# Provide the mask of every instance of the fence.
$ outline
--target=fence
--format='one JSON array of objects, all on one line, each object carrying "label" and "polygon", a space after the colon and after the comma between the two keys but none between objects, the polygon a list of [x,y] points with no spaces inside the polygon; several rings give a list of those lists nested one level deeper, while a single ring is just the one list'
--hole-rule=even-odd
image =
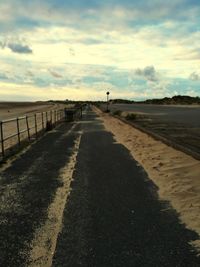
[{"label": "fence", "polygon": [[19,146],[26,140],[30,141],[35,139],[43,132],[51,128],[56,126],[60,121],[62,121],[65,115],[64,108],[59,110],[52,110],[31,115],[5,120],[0,121],[0,137],[1,135],[0,144],[1,142],[0,158],[4,158],[13,147]]}]

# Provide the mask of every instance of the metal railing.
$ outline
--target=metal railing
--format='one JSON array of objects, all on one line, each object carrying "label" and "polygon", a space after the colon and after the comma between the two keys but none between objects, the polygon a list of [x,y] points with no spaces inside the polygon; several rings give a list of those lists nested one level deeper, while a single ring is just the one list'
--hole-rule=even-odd
[{"label": "metal railing", "polygon": [[1,139],[0,140],[0,157],[3,158],[6,156],[7,152],[15,146],[20,146],[22,142],[26,140],[30,141],[36,139],[40,133],[44,132],[50,128],[55,127],[59,122],[63,120],[65,116],[64,109],[60,109],[58,110],[52,110],[44,112],[37,113],[20,117],[0,121],[0,135]]}]

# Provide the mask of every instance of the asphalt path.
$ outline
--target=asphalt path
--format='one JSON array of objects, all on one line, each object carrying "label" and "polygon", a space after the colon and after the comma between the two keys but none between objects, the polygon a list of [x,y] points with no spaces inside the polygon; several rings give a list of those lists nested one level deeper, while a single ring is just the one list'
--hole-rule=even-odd
[{"label": "asphalt path", "polygon": [[71,129],[72,124],[62,124],[61,126],[48,133],[34,144],[28,150],[17,157],[8,168],[1,172],[0,177],[0,267],[19,267],[28,266],[29,259],[30,245],[36,231],[45,221],[47,217],[47,209],[52,201],[58,187],[62,185],[59,178],[59,172],[66,164],[69,161],[75,141],[78,135],[79,125],[77,124],[73,131],[68,135],[65,134]]},{"label": "asphalt path", "polygon": [[17,156],[10,166],[0,173],[0,267],[21,267],[29,265],[29,259],[31,242],[37,229],[41,227],[47,218],[47,209],[52,202],[58,188],[62,185],[59,178],[59,172],[66,164],[70,160],[77,137],[82,133],[79,151],[71,185],[71,193],[66,203],[63,216],[62,230],[58,237],[56,249],[53,260],[53,267],[80,267],[112,267],[146,266],[150,267],[167,266],[195,267],[200,265],[200,260],[189,242],[198,238],[197,234],[188,230],[179,221],[176,213],[167,202],[159,201],[157,194],[157,189],[143,169],[131,156],[129,152],[123,145],[116,143],[111,133],[106,131],[101,120],[90,110],[85,113],[82,121],[75,124],[72,129],[72,124],[63,124],[41,138],[26,151]]},{"label": "asphalt path", "polygon": [[64,211],[62,230],[58,238],[56,250],[53,261],[53,267],[77,267],[81,266],[88,267],[130,267],[128,266],[157,267],[162,266],[171,267],[200,266],[200,260],[189,244],[190,240],[195,240],[198,236],[193,232],[188,230],[180,222],[176,213],[170,206],[168,202],[160,201],[157,195],[157,188],[148,177],[144,170],[131,156],[129,152],[123,145],[116,143],[111,133],[106,131],[101,121],[91,110],[84,118],[81,124],[81,128],[83,132],[72,184],[72,190]]},{"label": "asphalt path", "polygon": [[118,110],[126,111],[139,112],[144,113],[150,117],[154,119],[167,122],[180,123],[190,126],[195,127],[200,127],[200,106],[198,107],[194,107],[190,105],[186,106],[161,105],[145,104],[112,104],[108,107],[113,111]]}]

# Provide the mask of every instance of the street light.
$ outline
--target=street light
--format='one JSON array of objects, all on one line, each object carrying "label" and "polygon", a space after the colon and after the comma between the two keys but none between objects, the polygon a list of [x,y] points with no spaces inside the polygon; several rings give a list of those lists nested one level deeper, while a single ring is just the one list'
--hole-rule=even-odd
[{"label": "street light", "polygon": [[107,97],[107,112],[109,112],[108,107],[109,96],[110,92],[108,92],[106,93]]}]

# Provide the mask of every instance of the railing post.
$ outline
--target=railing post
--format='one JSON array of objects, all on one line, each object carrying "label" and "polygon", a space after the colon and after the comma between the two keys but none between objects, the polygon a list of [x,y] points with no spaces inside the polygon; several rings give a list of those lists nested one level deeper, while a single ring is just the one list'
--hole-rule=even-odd
[{"label": "railing post", "polygon": [[46,125],[48,120],[48,114],[46,110]]},{"label": "railing post", "polygon": [[36,139],[37,137],[37,114],[34,114],[35,122],[35,129]]},{"label": "railing post", "polygon": [[56,124],[58,121],[58,111],[56,109],[55,113],[56,111],[55,115],[56,113]]},{"label": "railing post", "polygon": [[83,112],[83,107],[81,105],[81,118],[82,120]]},{"label": "railing post", "polygon": [[42,127],[44,131],[44,116],[43,115],[44,115],[42,111],[41,115],[42,114]]},{"label": "railing post", "polygon": [[30,131],[28,119],[28,116],[26,114],[26,122],[27,128],[28,138],[30,142]]},{"label": "railing post", "polygon": [[56,127],[56,110],[54,110],[54,124]]},{"label": "railing post", "polygon": [[4,144],[3,128],[3,123],[4,122],[0,121],[0,125],[1,139],[1,143],[2,157],[6,156],[5,155]]},{"label": "railing post", "polygon": [[19,123],[19,119],[18,116],[16,120],[17,124],[17,131],[18,141],[18,145],[20,145],[20,140],[21,142],[20,138],[20,134]]},{"label": "railing post", "polygon": [[52,124],[52,109],[50,112],[50,120]]}]

